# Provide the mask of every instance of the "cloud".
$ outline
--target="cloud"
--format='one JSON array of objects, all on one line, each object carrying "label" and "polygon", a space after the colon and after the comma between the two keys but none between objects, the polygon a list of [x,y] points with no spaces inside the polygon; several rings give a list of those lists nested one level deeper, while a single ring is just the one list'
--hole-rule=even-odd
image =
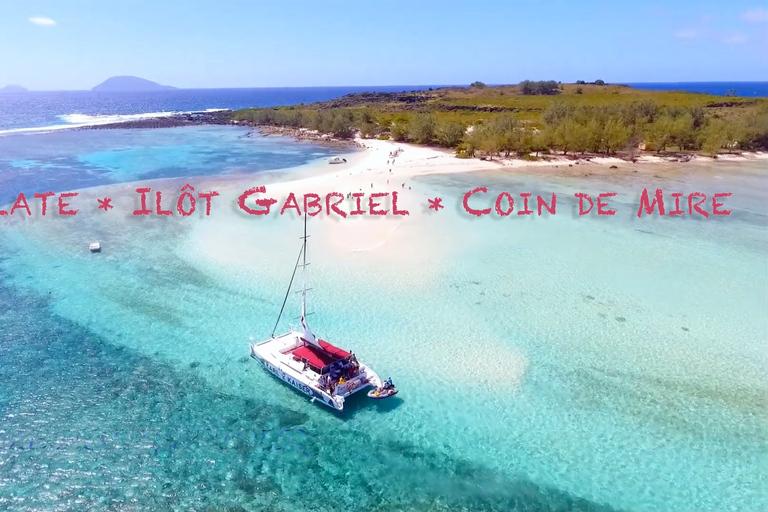
[{"label": "cloud", "polygon": [[52,19],[43,17],[32,17],[28,19],[32,23],[36,25],[43,26],[53,26],[57,23]]},{"label": "cloud", "polygon": [[761,8],[755,8],[747,11],[742,14],[741,19],[749,23],[755,23],[768,22],[768,10]]},{"label": "cloud", "polygon": [[675,33],[675,37],[682,39],[692,39],[697,37],[701,34],[696,30],[688,29],[686,30],[679,30],[679,31]]},{"label": "cloud", "polygon": [[739,32],[734,33],[727,36],[723,39],[724,42],[730,44],[741,44],[746,42],[747,40],[746,36],[745,36]]}]

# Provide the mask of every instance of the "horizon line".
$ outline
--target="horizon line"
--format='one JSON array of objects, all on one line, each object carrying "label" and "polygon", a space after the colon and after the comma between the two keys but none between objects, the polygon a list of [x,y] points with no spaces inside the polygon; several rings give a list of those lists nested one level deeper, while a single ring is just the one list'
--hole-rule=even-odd
[{"label": "horizon line", "polygon": [[[441,88],[452,87],[468,87],[471,83],[462,84],[378,84],[356,85],[313,85],[291,86],[237,86],[215,87],[185,87],[169,86],[173,89],[159,90],[133,91],[96,91],[92,89],[32,89],[16,92],[16,94],[22,94],[28,92],[85,92],[108,93],[141,92],[171,92],[175,90],[233,90],[256,89],[322,89],[345,88],[386,87],[401,87],[406,88],[421,87],[437,87]],[[768,84],[768,80],[687,80],[680,81],[606,81],[604,85],[667,84],[716,84],[721,83],[740,84]],[[516,86],[525,80],[513,83],[485,83],[486,86],[493,87]],[[575,85],[582,85],[575,82],[556,81],[560,83]],[[590,81],[584,85],[592,85]],[[22,86],[18,84],[7,84]]]}]

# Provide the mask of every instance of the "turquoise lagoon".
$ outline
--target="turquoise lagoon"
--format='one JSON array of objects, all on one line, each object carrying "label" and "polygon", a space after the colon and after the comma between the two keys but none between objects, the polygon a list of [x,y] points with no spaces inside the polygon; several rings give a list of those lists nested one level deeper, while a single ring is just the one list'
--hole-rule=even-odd
[{"label": "turquoise lagoon", "polygon": [[[30,170],[27,180],[56,175],[55,163],[76,177],[88,174],[115,197],[136,187],[111,183],[162,178],[156,185],[177,191],[186,181],[223,191],[210,217],[134,218],[125,209],[107,214],[2,222],[0,251],[0,505],[11,510],[425,510],[756,511],[768,508],[768,418],[766,414],[767,207],[764,170],[751,163],[692,167],[667,179],[628,173],[619,178],[548,178],[500,172],[437,176],[415,180],[403,201],[412,214],[379,249],[339,252],[328,241],[338,230],[331,220],[311,221],[312,328],[334,343],[350,348],[400,387],[399,397],[378,404],[357,396],[341,415],[320,407],[279,382],[248,358],[248,341],[270,335],[298,252],[301,222],[292,217],[247,218],[231,207],[237,190],[326,171],[311,163],[331,151],[269,138],[256,153],[237,129],[208,129],[117,132],[70,132],[68,142],[39,153],[15,152],[13,168]],[[659,186],[668,191],[734,192],[725,202],[735,212],[729,217],[636,218],[640,190]],[[460,207],[463,193],[480,185],[497,192],[558,194],[557,216],[471,218]],[[574,214],[573,192],[616,192],[614,218],[580,217]],[[427,210],[423,198],[440,195],[448,208],[438,213]],[[99,235],[105,252],[92,256],[84,248]],[[283,328],[296,317],[296,297],[291,295]],[[394,222],[365,217],[355,222]]]}]

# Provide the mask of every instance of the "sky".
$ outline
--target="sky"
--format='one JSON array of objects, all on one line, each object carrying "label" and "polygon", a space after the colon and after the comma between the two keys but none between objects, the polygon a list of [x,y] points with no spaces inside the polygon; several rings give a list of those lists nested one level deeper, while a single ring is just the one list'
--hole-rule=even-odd
[{"label": "sky", "polygon": [[755,0],[643,1],[423,0],[383,0],[379,1],[137,0],[118,2],[99,0],[1,0],[0,5],[0,85],[17,84],[32,90],[86,90],[114,75],[132,75],[183,88],[408,85],[457,85],[479,80],[489,84],[510,84],[525,80],[592,81],[599,78],[609,82],[768,81],[768,4]]}]

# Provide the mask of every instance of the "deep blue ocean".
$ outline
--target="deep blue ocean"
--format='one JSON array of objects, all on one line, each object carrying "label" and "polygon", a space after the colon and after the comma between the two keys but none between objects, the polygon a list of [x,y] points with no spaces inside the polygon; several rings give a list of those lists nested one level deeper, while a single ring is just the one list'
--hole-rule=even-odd
[{"label": "deep blue ocean", "polygon": [[742,97],[768,97],[768,82],[760,82],[665,82],[628,83],[625,84],[636,88],[663,91],[682,91],[715,95],[727,95],[729,91],[733,91],[732,95]]},{"label": "deep blue ocean", "polygon": [[122,93],[103,93],[88,91],[33,92],[0,95],[0,132],[18,129],[73,124],[88,124],[101,121],[97,116],[121,116],[150,113],[203,111],[209,109],[235,109],[251,107],[265,107],[325,101],[348,94],[362,92],[395,92],[427,89],[431,86],[381,86],[377,87],[335,87],[279,88],[215,89],[188,89],[154,92]]}]

